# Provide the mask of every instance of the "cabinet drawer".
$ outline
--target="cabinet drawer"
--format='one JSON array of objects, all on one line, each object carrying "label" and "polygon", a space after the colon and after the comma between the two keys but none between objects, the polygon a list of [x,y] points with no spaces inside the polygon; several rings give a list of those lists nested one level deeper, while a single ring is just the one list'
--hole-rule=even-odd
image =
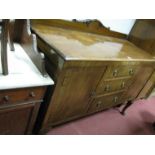
[{"label": "cabinet drawer", "polygon": [[119,91],[127,89],[131,84],[132,83],[132,79],[131,78],[127,78],[127,79],[111,80],[107,80],[107,81],[105,80],[99,84],[96,90],[96,94],[107,94],[111,92]]},{"label": "cabinet drawer", "polygon": [[105,79],[112,78],[120,77],[127,76],[132,76],[136,74],[134,73],[136,73],[138,68],[136,68],[138,67],[133,65],[129,66],[125,65],[127,66],[112,66],[108,67],[105,73],[104,77]]},{"label": "cabinet drawer", "polygon": [[38,100],[42,100],[45,90],[45,87],[39,87],[35,88],[27,88],[21,89],[5,90],[3,91],[2,89],[0,92],[0,105],[7,104],[11,104],[15,103],[26,102]]},{"label": "cabinet drawer", "polygon": [[88,112],[95,112],[110,108],[114,106],[118,105],[122,103],[122,98],[121,100],[122,93],[116,93],[118,94],[110,95],[105,96],[92,99],[92,100],[90,104],[91,104],[89,109]]}]

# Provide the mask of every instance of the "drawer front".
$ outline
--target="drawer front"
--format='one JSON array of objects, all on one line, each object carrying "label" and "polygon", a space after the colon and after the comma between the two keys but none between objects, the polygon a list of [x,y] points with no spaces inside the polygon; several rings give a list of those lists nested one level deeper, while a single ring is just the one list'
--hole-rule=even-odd
[{"label": "drawer front", "polygon": [[117,93],[113,95],[109,95],[105,96],[92,99],[90,107],[88,111],[88,112],[92,113],[90,112],[95,112],[110,108],[114,106],[116,106],[122,103],[122,98],[121,100],[122,93]]},{"label": "drawer front", "polygon": [[24,102],[36,101],[37,100],[42,100],[43,97],[46,89],[45,87],[37,87],[35,88],[31,88],[17,89],[0,91],[0,105],[9,104]]},{"label": "drawer front", "polygon": [[112,92],[124,90],[128,88],[131,84],[132,83],[132,79],[130,77],[129,79],[125,79],[113,80],[109,81],[109,80],[107,81],[105,80],[99,84],[96,90],[96,94],[107,94]]},{"label": "drawer front", "polygon": [[126,65],[127,66],[112,66],[108,67],[105,73],[104,78],[106,79],[119,77],[128,76],[134,76],[137,71],[138,67],[137,69],[137,66],[131,65],[130,66]]}]

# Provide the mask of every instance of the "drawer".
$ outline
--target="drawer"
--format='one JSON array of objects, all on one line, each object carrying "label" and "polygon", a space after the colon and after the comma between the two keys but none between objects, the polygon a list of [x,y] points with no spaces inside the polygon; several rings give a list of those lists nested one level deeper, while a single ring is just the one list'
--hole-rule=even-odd
[{"label": "drawer", "polygon": [[105,81],[107,80],[105,80],[101,81],[96,90],[96,94],[107,94],[111,92],[119,91],[127,89],[131,84],[132,83],[132,79],[130,78],[126,78],[126,79],[110,80]]},{"label": "drawer", "polygon": [[90,107],[88,111],[88,112],[92,113],[90,112],[95,112],[110,108],[118,105],[122,103],[122,93],[117,93],[113,95],[109,95],[105,96],[92,99],[91,104],[90,102]]},{"label": "drawer", "polygon": [[35,88],[27,88],[21,89],[5,90],[3,91],[2,89],[0,92],[0,105],[6,104],[10,104],[23,102],[27,102],[39,100],[42,100],[43,97],[45,92],[45,87],[37,87]]},{"label": "drawer", "polygon": [[131,76],[135,75],[135,74],[137,71],[138,67],[133,65],[129,66],[128,65],[124,66],[112,66],[108,67],[104,75],[104,79],[113,78],[127,76]]}]

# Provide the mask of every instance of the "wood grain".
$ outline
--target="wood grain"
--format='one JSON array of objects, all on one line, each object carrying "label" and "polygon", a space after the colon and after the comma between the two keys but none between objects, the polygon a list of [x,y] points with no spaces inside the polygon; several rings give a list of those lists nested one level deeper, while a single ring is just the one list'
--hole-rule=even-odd
[{"label": "wood grain", "polygon": [[[138,60],[136,61],[143,59],[143,61],[154,61],[152,56],[143,50],[139,48],[138,48],[133,44],[128,41],[120,39],[109,37],[103,36],[87,33],[59,28],[57,28],[39,24],[37,25],[33,24],[32,27],[33,30],[40,39],[41,40],[45,42],[52,48],[60,54],[63,59],[68,60],[95,60],[97,61],[102,60],[120,61],[125,60],[129,61]],[[52,51],[49,51],[49,55],[51,53],[52,55]]]}]

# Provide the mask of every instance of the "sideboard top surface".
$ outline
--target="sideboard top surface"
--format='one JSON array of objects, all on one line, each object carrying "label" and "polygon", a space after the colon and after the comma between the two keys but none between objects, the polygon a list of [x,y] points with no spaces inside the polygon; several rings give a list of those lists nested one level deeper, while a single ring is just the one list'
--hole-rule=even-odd
[{"label": "sideboard top surface", "polygon": [[41,24],[33,24],[32,27],[33,31],[47,44],[52,48],[56,50],[65,60],[116,60],[135,61],[133,60],[140,61],[155,61],[154,57],[148,53],[141,49],[137,47],[129,41],[106,36],[93,34],[84,32],[80,32],[75,30],[71,30],[60,28],[50,26]]}]

